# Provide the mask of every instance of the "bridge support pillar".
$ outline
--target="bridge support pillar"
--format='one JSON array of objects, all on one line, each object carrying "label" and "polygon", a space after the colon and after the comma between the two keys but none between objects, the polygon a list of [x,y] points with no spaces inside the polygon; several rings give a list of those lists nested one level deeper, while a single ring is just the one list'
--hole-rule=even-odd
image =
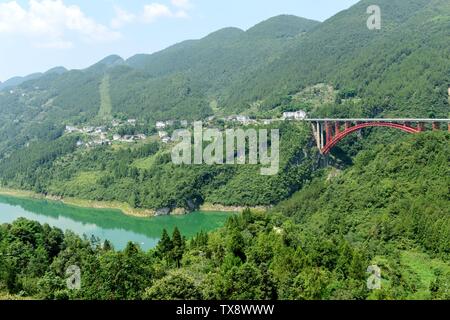
[{"label": "bridge support pillar", "polygon": [[440,129],[440,124],[437,122],[433,122],[432,125],[433,131],[436,131]]},{"label": "bridge support pillar", "polygon": [[347,130],[351,127],[351,123],[348,121],[346,121],[345,124],[345,130]]},{"label": "bridge support pillar", "polygon": [[417,126],[417,130],[420,132],[426,131],[425,130],[425,124],[423,122],[419,122]]},{"label": "bridge support pillar", "polygon": [[341,122],[337,121],[335,123],[335,135],[338,135],[340,132],[340,123]]},{"label": "bridge support pillar", "polygon": [[326,144],[329,144],[332,140],[332,124],[329,122],[325,122],[326,139]]}]

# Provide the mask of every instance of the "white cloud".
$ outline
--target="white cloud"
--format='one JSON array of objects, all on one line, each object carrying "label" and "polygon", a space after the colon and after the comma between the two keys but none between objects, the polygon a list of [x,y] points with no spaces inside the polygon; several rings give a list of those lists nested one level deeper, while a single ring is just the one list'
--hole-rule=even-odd
[{"label": "white cloud", "polygon": [[111,27],[115,29],[121,28],[122,27],[127,24],[131,23],[135,21],[136,17],[134,14],[130,13],[123,9],[117,6],[114,6],[114,10],[116,15],[115,18],[112,19],[111,23]]},{"label": "white cloud", "polygon": [[171,2],[173,6],[178,7],[176,8],[189,9],[191,6],[191,4],[189,0],[172,0]]},{"label": "white cloud", "polygon": [[86,16],[78,6],[74,5],[65,5],[62,0],[30,0],[28,4],[28,8],[24,8],[15,1],[0,3],[0,34],[13,35],[21,35],[29,37],[36,46],[40,47],[63,48],[70,48],[73,44],[65,39],[68,34],[77,36],[87,41],[111,41],[120,38],[120,33],[111,30],[107,27]]},{"label": "white cloud", "polygon": [[173,17],[174,14],[172,12],[170,8],[162,4],[158,3],[150,3],[152,4],[145,5],[144,8],[143,18],[145,22],[150,23],[161,17]]},{"label": "white cloud", "polygon": [[71,41],[57,40],[56,41],[40,42],[34,43],[34,46],[38,48],[53,49],[69,49],[73,47],[74,46],[72,42]]},{"label": "white cloud", "polygon": [[189,17],[187,11],[191,6],[190,2],[186,0],[172,0],[172,6],[165,5],[160,3],[156,3],[156,2],[144,5],[143,9],[140,13],[136,14],[127,11],[117,6],[114,6],[115,16],[110,23],[111,28],[115,29],[119,29],[128,24],[136,22],[145,23],[152,23],[159,19],[164,18],[185,18]]}]

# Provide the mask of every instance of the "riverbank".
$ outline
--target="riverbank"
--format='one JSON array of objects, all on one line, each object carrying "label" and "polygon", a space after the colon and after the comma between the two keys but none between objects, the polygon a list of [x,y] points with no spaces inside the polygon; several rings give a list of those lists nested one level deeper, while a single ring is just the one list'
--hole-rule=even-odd
[{"label": "riverbank", "polygon": [[[68,197],[64,197],[40,194],[30,191],[4,188],[0,188],[0,195],[4,195],[13,197],[37,199],[60,202],[64,204],[83,208],[102,209],[119,210],[125,215],[137,217],[145,217],[145,218],[158,216],[157,211],[150,209],[140,209],[132,208],[129,204],[116,201],[99,201]],[[218,204],[206,203],[200,206],[199,210],[202,211],[216,212],[235,213],[243,211],[246,207],[236,206],[226,206]],[[178,215],[189,214],[184,209],[176,208],[169,214],[174,215]],[[263,212],[267,210],[267,207],[251,207],[252,210]]]},{"label": "riverbank", "polygon": [[40,194],[30,191],[20,190],[14,189],[0,188],[0,195],[22,198],[27,198],[45,200],[60,202],[64,204],[78,207],[82,208],[103,209],[117,210],[128,216],[141,217],[152,217],[156,216],[156,212],[154,210],[146,209],[137,209],[133,208],[126,203],[115,201],[100,201],[88,200],[77,198],[65,197],[65,198],[56,196]]},{"label": "riverbank", "polygon": [[[247,208],[248,207],[242,206],[225,206],[220,204],[216,204],[206,203],[202,205],[201,205],[199,209],[201,211],[210,211],[225,212],[236,213],[241,212]],[[260,206],[256,206],[258,207],[250,207],[253,211],[262,212],[268,211],[268,207]]]}]

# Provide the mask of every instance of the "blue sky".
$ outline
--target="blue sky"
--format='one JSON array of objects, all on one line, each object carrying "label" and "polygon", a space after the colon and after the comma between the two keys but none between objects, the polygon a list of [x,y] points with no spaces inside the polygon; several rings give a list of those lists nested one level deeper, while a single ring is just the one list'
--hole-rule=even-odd
[{"label": "blue sky", "polygon": [[0,82],[14,76],[21,76],[35,72],[44,71],[56,66],[64,66],[70,69],[86,67],[111,54],[118,54],[126,58],[138,53],[151,53],[183,40],[200,38],[223,27],[235,26],[245,30],[266,19],[281,14],[291,14],[322,21],[358,2],[357,0],[131,0],[0,0]]}]

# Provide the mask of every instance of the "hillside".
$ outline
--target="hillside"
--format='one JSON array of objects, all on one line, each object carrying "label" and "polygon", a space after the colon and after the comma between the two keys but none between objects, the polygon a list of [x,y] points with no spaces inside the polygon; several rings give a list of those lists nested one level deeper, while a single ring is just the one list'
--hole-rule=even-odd
[{"label": "hillside", "polygon": [[[416,0],[412,1],[396,0],[369,1],[365,0],[331,18],[310,32],[276,60],[244,78],[234,86],[225,104],[242,108],[247,101],[262,100],[262,108],[270,109],[284,101],[288,103],[291,95],[310,85],[326,82],[339,89],[354,89],[362,100],[359,104],[363,107],[358,115],[371,116],[438,116],[447,117],[449,113],[447,89],[450,82],[448,61],[449,45],[447,31],[450,25],[450,7],[447,0]],[[382,29],[378,31],[367,30],[366,21],[368,16],[365,12],[367,7],[373,4],[379,5],[382,9]],[[247,90],[236,90],[243,87]]]},{"label": "hillside", "polygon": [[[230,28],[217,31],[202,39],[183,42],[151,55],[137,55],[125,61],[117,56],[111,56],[86,69],[40,75],[37,79],[21,83],[12,94],[0,90],[0,109],[2,113],[0,132],[0,151],[22,146],[27,140],[42,139],[41,128],[51,128],[62,124],[74,124],[94,121],[101,107],[100,87],[106,72],[110,77],[111,116],[137,118],[152,126],[157,120],[180,119],[195,120],[214,114],[223,115],[242,113],[265,117],[278,116],[283,109],[303,108],[319,115],[394,116],[447,117],[449,112],[448,88],[449,80],[447,31],[450,23],[450,7],[446,0],[380,0],[373,2],[364,0],[322,23],[292,16],[278,16],[263,22],[246,31]],[[339,92],[354,92],[352,102],[339,99],[317,109],[306,103],[297,103],[293,97],[298,93],[319,83],[327,83]],[[379,31],[369,31],[366,26],[368,4],[379,4],[383,9],[383,28]],[[15,120],[19,121],[12,127],[9,123]]]},{"label": "hillside", "polygon": [[[274,205],[299,190],[315,168],[316,157],[310,147],[310,133],[287,130],[282,158],[286,161],[281,178],[264,180],[253,176],[250,169],[201,168],[172,170],[159,144],[157,153],[144,151],[132,159],[133,153],[106,147],[97,148],[90,152],[75,152],[75,141],[63,136],[65,125],[109,125],[113,119],[137,119],[142,133],[153,134],[155,121],[174,119],[197,120],[212,115],[222,116],[239,113],[260,117],[279,117],[283,110],[305,109],[313,116],[364,116],[447,117],[449,113],[448,85],[450,81],[448,31],[450,20],[450,6],[446,0],[375,0],[383,9],[383,25],[380,31],[369,31],[366,25],[368,0],[364,0],[322,23],[287,15],[270,18],[246,31],[234,28],[226,28],[215,32],[202,39],[186,41],[151,55],[137,55],[125,61],[117,55],[107,57],[87,69],[51,72],[15,87],[12,93],[7,90],[0,91],[0,175],[3,185],[62,195],[101,200],[119,200],[148,208],[187,206],[192,198],[196,204],[206,201],[231,205]],[[381,141],[389,142],[401,137],[402,133],[386,130],[365,130],[363,140],[353,135],[335,149],[339,164],[345,167],[360,150],[373,148]],[[178,175],[188,188],[178,188],[171,182]],[[155,185],[163,185],[164,196],[155,191]],[[299,144],[289,144],[291,137],[298,137]],[[81,159],[78,165],[70,164],[73,159]],[[273,191],[264,191],[264,186],[273,186]],[[312,158],[302,159],[303,150]],[[146,184],[136,184],[143,179],[148,179]],[[144,148],[154,149],[150,143]]]},{"label": "hillside", "polygon": [[[0,260],[0,284],[10,293],[44,299],[193,299],[231,300],[276,299],[291,300],[450,299],[448,288],[450,276],[449,252],[450,244],[448,189],[450,184],[448,163],[450,135],[446,133],[427,133],[403,139],[394,144],[358,155],[354,168],[346,170],[336,177],[323,175],[295,195],[292,199],[277,206],[269,214],[257,213],[246,210],[240,215],[231,217],[223,228],[210,234],[200,233],[190,241],[185,241],[178,230],[164,232],[158,247],[145,253],[135,244],[129,243],[124,251],[115,251],[108,242],[103,245],[95,241],[83,240],[73,234],[21,219],[10,225],[0,225],[0,254],[6,258]],[[68,290],[64,285],[66,267],[75,263],[83,270],[81,290]],[[370,264],[381,267],[381,290],[367,289],[367,268]]]}]

